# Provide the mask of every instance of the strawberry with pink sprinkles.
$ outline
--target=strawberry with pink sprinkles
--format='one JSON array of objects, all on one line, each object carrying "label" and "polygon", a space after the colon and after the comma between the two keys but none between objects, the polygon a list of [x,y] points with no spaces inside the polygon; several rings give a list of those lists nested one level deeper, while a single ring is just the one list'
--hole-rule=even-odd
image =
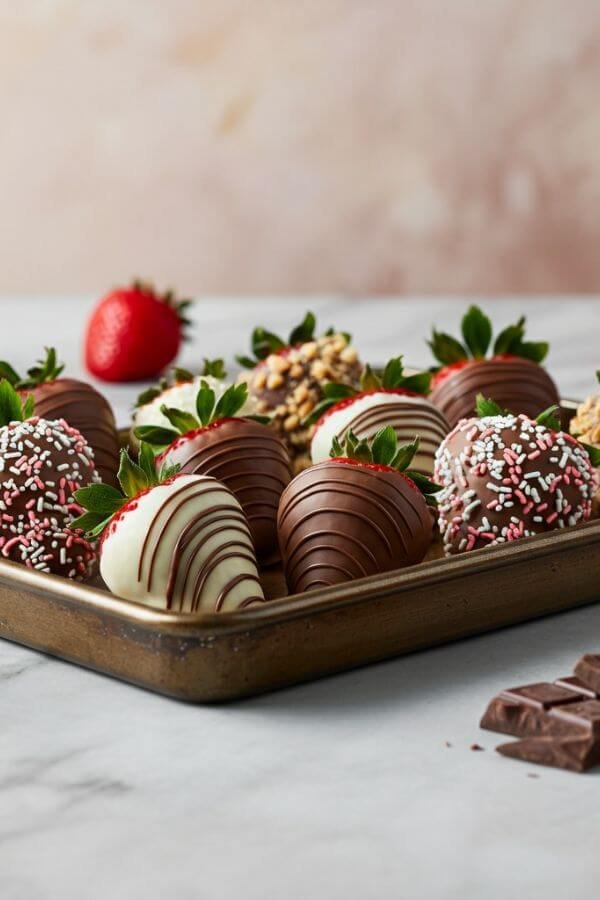
[{"label": "strawberry with pink sprinkles", "polygon": [[96,556],[92,544],[69,526],[82,509],[74,500],[74,492],[84,486],[99,481],[94,464],[93,452],[80,432],[63,420],[49,421],[33,415],[33,397],[23,399],[5,379],[0,384],[0,557],[42,572],[55,574],[81,581],[90,574]]},{"label": "strawberry with pink sprinkles", "polygon": [[558,407],[551,407],[534,420],[524,415],[517,415],[504,411],[493,402],[479,395],[477,399],[477,417],[461,420],[440,445],[436,454],[434,480],[443,487],[438,495],[439,525],[446,556],[501,544],[553,530],[573,526],[590,518],[593,498],[600,484],[596,466],[600,465],[600,452],[579,442],[561,431],[556,415]]}]

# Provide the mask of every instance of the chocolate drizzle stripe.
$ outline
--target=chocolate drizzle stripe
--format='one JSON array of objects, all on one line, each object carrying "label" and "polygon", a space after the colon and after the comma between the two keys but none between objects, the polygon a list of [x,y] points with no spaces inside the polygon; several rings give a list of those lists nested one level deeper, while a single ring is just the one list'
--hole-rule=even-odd
[{"label": "chocolate drizzle stripe", "polygon": [[[241,535],[244,540],[238,540],[235,544],[252,548],[249,531],[242,514],[234,515],[237,511],[232,508],[230,515],[221,515],[213,516],[208,520],[204,517],[189,523],[179,537],[175,547],[170,566],[167,593],[168,601],[173,596],[185,552],[193,539],[201,537],[203,547],[212,538],[223,531],[236,532]],[[181,598],[180,605],[183,605],[193,558],[191,554],[184,572],[183,583],[180,590]],[[220,526],[205,534],[205,530],[217,522],[227,522],[227,526]]]},{"label": "chocolate drizzle stripe", "polygon": [[[348,430],[352,429],[357,434],[364,429],[372,427],[380,428],[385,424],[391,424],[395,427],[400,428],[406,423],[405,432],[411,432],[417,429],[421,438],[421,447],[428,444],[435,449],[449,430],[441,414],[434,407],[432,413],[428,407],[421,407],[408,409],[399,403],[395,404],[387,403],[361,411],[337,433],[338,440],[342,439]],[[423,430],[428,427],[434,434],[434,438],[429,437]],[[439,441],[434,440],[439,434]]]},{"label": "chocolate drizzle stripe", "polygon": [[[220,552],[232,546],[240,547],[237,542],[233,541],[222,545],[203,562],[196,578],[192,599],[192,611],[197,611],[200,606],[203,593],[206,583],[213,572],[228,559],[240,559],[255,565],[255,559],[252,553],[242,553],[239,549],[235,552],[224,553]],[[233,587],[233,583],[239,575],[228,581],[221,590],[219,597],[222,598],[221,603]],[[252,580],[260,585],[258,575],[253,573],[244,573],[244,580]],[[220,608],[217,601],[216,611]]]},{"label": "chocolate drizzle stripe", "polygon": [[[357,557],[352,555],[349,549],[348,550],[335,544],[322,542],[324,543],[313,543],[309,547],[305,547],[303,552],[298,554],[299,545],[295,547],[294,552],[288,559],[288,565],[290,574],[293,578],[305,558],[309,557],[315,551],[327,550],[351,560],[360,570],[360,574],[366,576],[368,573],[367,569],[362,565]],[[336,568],[340,571],[343,571],[340,567],[327,562],[311,564],[302,570],[303,577],[310,569],[318,568]],[[333,532],[333,535],[338,535],[345,538],[347,536],[337,532]],[[349,578],[357,577],[355,573],[348,574]],[[310,539],[314,539],[314,534],[310,534]]]},{"label": "chocolate drizzle stripe", "polygon": [[[168,495],[164,502],[155,513],[149,527],[143,543],[138,566],[138,581],[142,581],[142,574],[145,557],[156,525],[161,515],[175,505],[175,509],[169,512],[163,530],[167,527],[169,523],[180,508],[179,501],[183,494],[184,504],[210,493],[226,493],[223,487],[219,484],[213,486],[210,482],[209,486],[187,483],[176,491]],[[156,554],[160,545],[160,534],[155,541],[150,563],[147,580],[147,589],[150,590]],[[228,504],[224,509],[230,509]],[[186,493],[190,496],[185,497]]]},{"label": "chocolate drizzle stripe", "polygon": [[219,612],[221,609],[227,597],[237,585],[246,581],[253,581],[260,584],[258,577],[252,574],[246,573],[240,573],[226,584],[219,594],[216,601],[214,609],[215,612]]},{"label": "chocolate drizzle stripe", "polygon": [[[296,562],[292,563],[295,554],[299,552],[303,546],[314,539],[318,538],[336,536],[342,537],[345,541],[354,545],[367,556],[372,565],[376,566],[377,562],[375,557],[371,550],[366,546],[357,538],[347,532],[332,531],[324,530],[315,530],[307,534],[300,538],[287,560],[292,569],[296,567]],[[356,556],[352,556],[353,559],[360,565]],[[308,552],[303,552],[301,559],[306,556]],[[336,550],[344,552],[336,546]],[[312,552],[312,546],[308,551]]]}]

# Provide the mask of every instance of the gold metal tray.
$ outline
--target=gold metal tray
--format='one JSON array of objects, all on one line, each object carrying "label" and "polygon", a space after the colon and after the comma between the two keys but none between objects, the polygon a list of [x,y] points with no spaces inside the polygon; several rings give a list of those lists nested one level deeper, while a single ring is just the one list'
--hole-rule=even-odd
[{"label": "gold metal tray", "polygon": [[276,600],[264,606],[237,613],[190,615],[161,612],[116,598],[104,589],[74,583],[56,576],[45,575],[7,561],[0,561],[0,636],[167,695],[191,702],[221,701],[252,695],[593,602],[600,596],[597,574],[600,570],[600,519],[576,527],[448,559],[432,559],[413,567],[287,598],[280,571],[263,572],[265,591]]}]

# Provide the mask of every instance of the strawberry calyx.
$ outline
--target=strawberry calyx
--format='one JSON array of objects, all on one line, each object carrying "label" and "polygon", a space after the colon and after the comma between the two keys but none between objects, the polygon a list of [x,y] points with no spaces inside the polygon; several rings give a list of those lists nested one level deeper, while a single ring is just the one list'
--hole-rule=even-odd
[{"label": "strawberry calyx", "polygon": [[381,374],[376,373],[369,364],[365,365],[360,381],[360,389],[356,389],[345,384],[327,383],[323,386],[323,399],[311,412],[302,423],[304,427],[315,424],[319,425],[328,413],[343,408],[342,404],[349,405],[360,397],[379,392],[392,393],[402,393],[414,396],[425,396],[429,393],[431,381],[431,373],[426,371],[410,375],[404,375],[403,357],[399,356],[389,360]]},{"label": "strawberry calyx", "polygon": [[32,418],[34,414],[35,403],[33,395],[29,394],[25,399],[5,377],[0,380],[0,427],[8,426],[12,422],[22,422]]},{"label": "strawberry calyx", "polygon": [[[287,339],[283,339],[279,336],[261,326],[256,327],[251,334],[251,355],[236,355],[235,359],[243,368],[252,369],[261,365],[271,355],[285,355],[295,348],[301,347],[302,345],[315,339],[316,319],[313,313],[308,311],[301,322],[292,329]],[[328,336],[337,333],[331,326],[324,334]],[[351,343],[351,335],[343,333],[347,343]]]},{"label": "strawberry calyx", "polygon": [[137,463],[133,461],[125,447],[121,450],[119,470],[117,476],[121,490],[108,484],[93,484],[75,491],[74,498],[85,512],[74,520],[71,527],[82,530],[89,539],[95,539],[101,535],[116,515],[121,514],[143,495],[158,485],[167,483],[177,476],[180,466],[156,466],[154,452],[148,444],[142,442]]},{"label": "strawberry calyx", "polygon": [[389,471],[402,475],[413,483],[416,489],[422,493],[427,504],[433,507],[437,506],[434,495],[442,488],[424,476],[410,469],[410,465],[419,447],[419,438],[417,437],[411,442],[399,447],[397,435],[393,427],[388,425],[378,431],[370,442],[365,439],[359,440],[350,429],[344,437],[343,444],[336,436],[333,440],[330,455],[331,460],[342,464],[362,466],[375,471]]},{"label": "strawberry calyx", "polygon": [[[492,344],[493,334],[491,320],[477,305],[471,305],[463,317],[461,323],[462,342],[449,335],[432,328],[432,337],[427,343],[441,366],[435,368],[434,372],[443,373],[442,380],[469,362],[486,359],[491,345],[493,359],[504,359],[512,357],[526,358],[538,364],[542,363],[550,349],[547,342],[532,342],[524,340],[526,319],[523,315],[515,324],[508,326],[499,333]],[[441,382],[434,379],[434,387]]]},{"label": "strawberry calyx", "polygon": [[156,290],[152,282],[135,279],[128,288],[122,289],[124,293],[129,292],[133,294],[141,295],[162,303],[174,312],[180,323],[183,331],[192,324],[191,320],[187,317],[187,312],[194,301],[190,298],[179,299],[173,290],[169,289],[162,294]]},{"label": "strawberry calyx", "polygon": [[[181,409],[162,405],[159,410],[169,421],[171,428],[151,425],[134,428],[135,436],[152,447],[154,452],[159,455],[167,448],[172,446],[180,437],[198,433],[209,426],[220,424],[223,420],[235,418],[248,400],[248,387],[246,383],[231,385],[217,400],[215,392],[205,380],[201,380],[196,399],[196,416]],[[270,421],[267,417],[250,415],[245,417],[266,424]]]},{"label": "strawberry calyx", "polygon": [[55,381],[64,369],[64,364],[58,362],[55,347],[45,347],[46,357],[38,360],[36,364],[28,369],[26,377],[21,377],[7,361],[0,361],[0,377],[5,378],[16,390],[28,390],[43,384]]}]

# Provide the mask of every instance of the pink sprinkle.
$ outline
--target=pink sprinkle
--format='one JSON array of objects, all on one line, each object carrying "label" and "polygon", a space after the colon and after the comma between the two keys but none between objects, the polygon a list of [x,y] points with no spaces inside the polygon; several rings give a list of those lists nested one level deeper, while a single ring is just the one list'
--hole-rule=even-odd
[{"label": "pink sprinkle", "polygon": [[540,450],[536,450],[529,454],[528,455],[527,459],[528,458],[529,460],[533,460],[539,457],[541,454]]},{"label": "pink sprinkle", "polygon": [[527,499],[521,490],[518,489],[514,491],[515,496],[517,497],[523,506],[527,506]]},{"label": "pink sprinkle", "polygon": [[551,515],[546,518],[547,525],[548,524],[552,524],[558,517],[558,513],[554,511]]}]

